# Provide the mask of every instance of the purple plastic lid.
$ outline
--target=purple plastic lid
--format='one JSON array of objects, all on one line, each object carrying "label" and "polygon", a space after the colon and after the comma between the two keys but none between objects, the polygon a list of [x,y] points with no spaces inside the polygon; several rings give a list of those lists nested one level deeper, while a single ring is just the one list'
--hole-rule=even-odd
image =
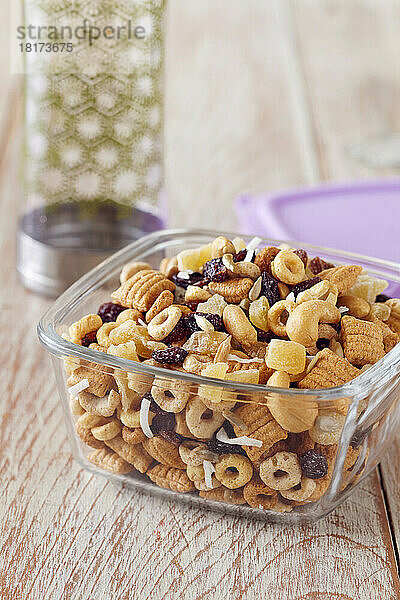
[{"label": "purple plastic lid", "polygon": [[243,195],[236,199],[235,206],[242,233],[282,239],[292,239],[394,261],[400,263],[400,179],[396,180],[382,180],[371,182],[333,185],[329,184],[311,188],[253,195]]}]

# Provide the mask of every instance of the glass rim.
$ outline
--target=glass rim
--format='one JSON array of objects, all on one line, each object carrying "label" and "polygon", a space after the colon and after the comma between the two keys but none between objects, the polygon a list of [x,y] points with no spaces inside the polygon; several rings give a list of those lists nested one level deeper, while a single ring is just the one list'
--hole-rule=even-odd
[{"label": "glass rim", "polygon": [[[86,296],[95,289],[115,270],[122,267],[125,262],[135,260],[139,261],[146,257],[146,251],[154,248],[155,242],[161,243],[171,238],[179,242],[179,237],[189,236],[203,238],[203,242],[221,235],[231,238],[239,236],[248,239],[255,237],[242,234],[201,229],[180,228],[163,230],[149,234],[112,255],[77,281],[61,295],[45,313],[39,322],[37,329],[39,340],[50,353],[60,358],[74,357],[101,365],[107,368],[113,368],[132,373],[184,381],[193,385],[207,385],[236,393],[252,395],[281,393],[285,396],[312,401],[329,401],[339,399],[351,398],[356,395],[370,393],[372,387],[376,384],[381,388],[386,382],[385,374],[391,376],[393,366],[400,365],[400,343],[376,363],[349,382],[336,387],[311,389],[282,388],[257,384],[248,384],[202,376],[148,365],[93,350],[67,341],[56,332],[55,326],[60,319],[67,314]],[[340,258],[371,263],[372,266],[393,269],[394,273],[390,277],[391,281],[400,283],[400,264],[395,262],[292,240],[280,240],[263,237],[260,242],[276,245],[284,243],[321,253],[334,254]]]}]

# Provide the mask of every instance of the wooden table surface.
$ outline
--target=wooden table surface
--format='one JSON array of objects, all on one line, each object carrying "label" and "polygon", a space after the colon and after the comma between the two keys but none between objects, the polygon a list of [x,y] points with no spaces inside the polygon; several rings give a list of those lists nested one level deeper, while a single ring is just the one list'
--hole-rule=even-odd
[{"label": "wooden table surface", "polygon": [[[383,600],[400,599],[398,560],[400,493],[400,442],[395,442],[383,462],[341,507],[317,524],[299,527],[252,522],[183,506],[115,487],[85,472],[72,460],[49,359],[36,341],[35,324],[50,302],[21,289],[14,268],[15,228],[19,202],[16,105],[12,91],[16,82],[7,74],[7,64],[0,63],[2,86],[0,111],[3,139],[0,145],[0,362],[1,366],[0,425],[0,599],[8,600],[101,600],[186,599]],[[261,191],[324,180],[344,180],[394,174],[400,165],[398,138],[400,130],[400,2],[396,0],[169,0],[166,126],[166,163],[171,225],[236,227],[231,199],[242,191]]]}]

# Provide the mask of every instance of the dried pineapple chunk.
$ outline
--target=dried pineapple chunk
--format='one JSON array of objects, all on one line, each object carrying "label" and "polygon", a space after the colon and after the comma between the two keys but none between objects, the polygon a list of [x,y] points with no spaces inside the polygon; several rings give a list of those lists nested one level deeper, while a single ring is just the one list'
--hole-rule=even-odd
[{"label": "dried pineapple chunk", "polygon": [[268,367],[278,371],[283,371],[289,374],[294,375],[301,373],[305,369],[306,359],[306,350],[304,346],[296,342],[276,339],[272,339],[268,345],[266,357],[266,363]]},{"label": "dried pineapple chunk", "polygon": [[376,296],[380,294],[388,287],[388,283],[386,280],[375,278],[364,272],[358,276],[356,281],[352,287],[346,293],[356,296],[365,300],[370,303],[374,303]]},{"label": "dried pineapple chunk", "polygon": [[222,316],[224,310],[227,305],[227,303],[223,297],[219,294],[215,294],[205,302],[198,304],[196,311],[198,312],[212,314],[217,314],[220,316]]},{"label": "dried pineapple chunk", "polygon": [[249,309],[249,318],[252,324],[256,327],[266,332],[269,330],[268,320],[269,302],[265,296],[262,296],[255,300],[251,303]]},{"label": "dried pineapple chunk", "polygon": [[183,271],[190,270],[198,272],[205,262],[211,260],[212,256],[212,245],[211,243],[196,249],[183,250],[177,255],[177,259],[178,267],[179,271]]},{"label": "dried pineapple chunk", "polygon": [[[217,403],[221,402],[223,390],[211,385],[199,385],[198,395],[205,401],[206,405],[208,402]],[[201,374],[203,376],[216,378],[224,380],[228,369],[228,364],[221,362],[219,363],[214,363],[206,366],[202,369]]]},{"label": "dried pineapple chunk", "polygon": [[200,331],[192,334],[190,338],[184,343],[183,348],[188,351],[199,354],[203,354],[211,356],[215,355],[221,343],[227,339],[228,334],[221,332],[210,332]]}]

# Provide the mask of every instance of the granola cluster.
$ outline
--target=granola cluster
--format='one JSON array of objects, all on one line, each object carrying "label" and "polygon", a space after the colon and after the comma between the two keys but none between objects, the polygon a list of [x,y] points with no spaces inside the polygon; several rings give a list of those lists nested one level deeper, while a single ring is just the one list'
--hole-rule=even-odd
[{"label": "granola cluster", "polygon": [[[81,440],[92,449],[89,460],[97,466],[113,473],[125,474],[135,470],[146,474],[156,485],[178,492],[197,492],[202,498],[282,512],[319,499],[329,486],[348,407],[346,398],[321,405],[311,399],[292,395],[284,390],[332,388],[348,382],[379,360],[400,341],[400,300],[382,295],[388,283],[370,276],[358,265],[333,265],[318,257],[308,257],[306,250],[287,247],[258,247],[261,240],[255,238],[248,244],[220,236],[208,245],[180,252],[177,256],[163,259],[158,270],[146,263],[129,263],[121,271],[121,284],[95,314],[86,315],[70,326],[68,340],[93,350],[164,369],[163,377],[136,371],[109,370],[88,360],[65,359],[72,411],[76,418],[76,431]],[[366,462],[361,450],[366,434],[359,432],[350,445],[344,465],[343,487],[360,476]],[[257,385],[259,391],[248,395],[233,391],[236,383]],[[176,375],[185,371],[205,378],[197,387]],[[232,383],[230,387],[217,386],[208,377]]]}]

